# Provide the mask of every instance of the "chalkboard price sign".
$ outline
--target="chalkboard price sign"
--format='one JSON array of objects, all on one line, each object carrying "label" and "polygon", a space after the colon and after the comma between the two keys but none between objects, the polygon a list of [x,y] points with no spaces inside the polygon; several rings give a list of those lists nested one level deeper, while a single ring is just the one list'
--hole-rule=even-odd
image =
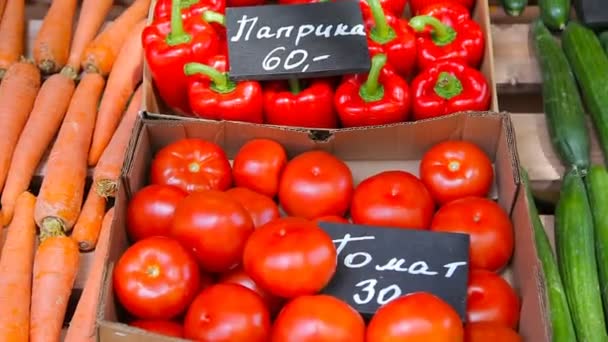
[{"label": "chalkboard price sign", "polygon": [[338,252],[338,269],[332,281],[322,292],[340,298],[348,303],[366,318],[371,318],[379,307],[403,295],[420,291],[429,292],[444,300],[456,310],[463,321],[465,321],[469,255],[469,236],[465,234],[443,233],[419,230],[374,227],[323,222],[319,225],[331,235]]},{"label": "chalkboard price sign", "polygon": [[229,76],[233,79],[262,80],[330,76],[352,73],[361,73],[369,71],[370,61],[365,30],[358,0],[343,0],[345,1],[290,5],[275,5],[226,8],[226,22],[230,68]]}]

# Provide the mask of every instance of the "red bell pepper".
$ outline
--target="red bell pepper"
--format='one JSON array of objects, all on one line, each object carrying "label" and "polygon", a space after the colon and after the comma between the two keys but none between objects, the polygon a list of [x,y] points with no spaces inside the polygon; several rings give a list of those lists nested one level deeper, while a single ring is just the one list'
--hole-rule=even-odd
[{"label": "red bell pepper", "polygon": [[333,89],[331,80],[323,79],[313,80],[304,88],[302,88],[301,82],[296,79],[292,79],[287,82],[278,81],[276,82],[269,82],[264,89],[264,104],[265,122],[269,124],[313,128],[337,128],[337,117],[333,105]]},{"label": "red bell pepper", "polygon": [[187,94],[189,98],[189,102],[193,112],[197,117],[214,120],[220,120],[241,121],[255,123],[263,123],[263,101],[262,88],[259,82],[252,81],[234,82],[229,79],[227,73],[227,59],[225,55],[218,55],[208,61],[209,65],[197,63],[189,63],[185,65],[183,71],[186,75],[191,76],[189,89]]},{"label": "red bell pepper", "polygon": [[409,26],[407,20],[388,14],[386,14],[380,5],[379,0],[368,0],[369,6],[368,12],[372,15],[365,15],[368,40],[368,46],[371,57],[372,56],[382,53],[387,55],[388,63],[398,74],[404,77],[410,76],[416,64],[416,38],[414,32]]},{"label": "red bell pepper", "polygon": [[[144,29],[142,36],[142,44],[144,48],[146,59],[156,88],[165,103],[179,113],[189,115],[190,111],[187,94],[188,86],[188,79],[183,73],[183,68],[186,63],[194,61],[204,62],[211,57],[226,50],[225,38],[219,36],[216,30],[206,21],[199,17],[192,17],[185,21],[181,18],[180,2],[173,2],[172,15],[170,19],[158,19]],[[223,20],[223,15],[212,12],[206,12],[208,20]]]},{"label": "red bell pepper", "polygon": [[417,55],[418,67],[422,70],[437,61],[443,59],[458,59],[473,67],[478,67],[482,59],[485,46],[484,34],[479,24],[472,20],[466,8],[456,3],[442,3],[426,7],[422,14],[410,19],[410,26],[418,33],[417,44]]},{"label": "red bell pepper", "polygon": [[[407,4],[407,0],[380,0],[381,5],[384,10],[388,13],[395,16],[399,17],[402,15]],[[298,4],[306,4],[322,2],[328,2],[331,0],[279,0],[279,4],[287,5]],[[359,3],[362,10],[364,14],[369,13],[369,6],[367,0],[360,0]]]},{"label": "red bell pepper", "polygon": [[414,79],[411,85],[411,95],[413,99],[413,116],[415,120],[425,119],[449,114],[462,111],[479,111],[488,110],[491,98],[489,85],[481,72],[456,61],[445,60],[438,62],[421,73]]},{"label": "red bell pepper", "polygon": [[337,88],[334,100],[337,111],[343,127],[352,127],[388,124],[402,122],[408,120],[410,101],[407,82],[395,73],[391,68],[386,65],[386,55],[378,54],[373,57],[369,74],[347,76],[342,84]]},{"label": "red bell pepper", "polygon": [[171,6],[173,1],[179,1],[182,14],[182,19],[185,20],[192,16],[202,16],[205,11],[212,11],[220,13],[225,13],[226,4],[226,0],[157,0],[154,10],[153,18],[156,20],[161,19],[170,19],[171,15]]},{"label": "red bell pepper", "polygon": [[468,11],[472,10],[476,2],[475,0],[410,0],[410,13],[414,15],[418,15],[422,11],[424,11],[427,6],[433,5],[439,3],[451,2],[460,4],[467,8]]}]

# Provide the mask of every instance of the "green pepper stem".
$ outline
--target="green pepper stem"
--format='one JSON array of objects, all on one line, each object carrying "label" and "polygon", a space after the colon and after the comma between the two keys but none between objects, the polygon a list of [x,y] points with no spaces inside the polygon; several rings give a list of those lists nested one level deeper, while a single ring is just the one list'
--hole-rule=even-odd
[{"label": "green pepper stem", "polygon": [[366,102],[371,102],[381,100],[384,96],[384,90],[383,85],[379,83],[379,79],[381,72],[387,61],[387,58],[385,54],[377,54],[372,58],[371,62],[371,66],[366,82],[360,87],[359,94],[362,99]]},{"label": "green pepper stem", "polygon": [[386,16],[382,7],[379,0],[367,0],[371,10],[374,21],[374,27],[371,28],[370,33],[370,38],[376,42],[380,44],[384,44],[389,42],[395,38],[396,34],[392,27],[388,24]]},{"label": "green pepper stem", "polygon": [[292,93],[296,95],[301,92],[301,86],[299,80],[295,78],[289,78],[288,81],[289,88]]},{"label": "green pepper stem", "polygon": [[330,0],[319,0],[318,2],[322,3],[325,2],[330,2]]},{"label": "green pepper stem", "polygon": [[180,6],[183,10],[184,9],[191,7],[193,5],[198,3],[200,1],[198,0],[181,0],[180,2]]},{"label": "green pepper stem", "polygon": [[414,30],[418,32],[422,32],[428,24],[432,29],[431,35],[434,43],[439,46],[443,46],[452,43],[456,38],[457,33],[453,28],[443,23],[438,19],[434,17],[430,16],[417,16],[410,19],[409,24]]},{"label": "green pepper stem", "polygon": [[215,91],[221,93],[227,93],[231,92],[235,89],[236,85],[229,79],[226,73],[221,72],[214,68],[210,66],[204,64],[198,63],[188,63],[184,65],[184,71],[185,75],[190,76],[196,74],[202,74],[210,78],[212,82],[211,88]]},{"label": "green pepper stem", "polygon": [[173,46],[189,42],[192,37],[184,30],[181,9],[181,2],[178,0],[173,0],[171,3],[171,30],[166,38],[166,42],[169,46]]},{"label": "green pepper stem", "polygon": [[225,25],[225,17],[223,14],[213,11],[208,10],[203,13],[203,20],[209,23],[217,23],[223,25]]},{"label": "green pepper stem", "polygon": [[435,93],[440,97],[444,99],[448,100],[462,93],[463,89],[461,81],[455,76],[447,72],[441,72],[438,77],[434,89]]}]

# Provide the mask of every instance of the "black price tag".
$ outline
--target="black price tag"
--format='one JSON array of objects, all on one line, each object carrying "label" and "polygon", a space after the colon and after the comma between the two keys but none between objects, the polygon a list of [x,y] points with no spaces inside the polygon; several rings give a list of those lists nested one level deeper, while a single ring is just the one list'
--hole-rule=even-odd
[{"label": "black price tag", "polygon": [[344,0],[346,1],[291,5],[274,5],[226,8],[226,21],[230,70],[230,78],[237,80],[260,80],[334,76],[344,74],[368,72],[370,65],[370,59],[362,14],[357,0]]},{"label": "black price tag", "polygon": [[340,298],[348,303],[366,318],[371,318],[379,307],[399,297],[410,293],[422,291],[431,293],[442,299],[453,307],[464,322],[466,315],[466,303],[469,263],[469,236],[465,234],[431,232],[431,231],[376,227],[322,222],[320,225],[333,239],[338,252],[338,269],[332,281],[322,292]]}]

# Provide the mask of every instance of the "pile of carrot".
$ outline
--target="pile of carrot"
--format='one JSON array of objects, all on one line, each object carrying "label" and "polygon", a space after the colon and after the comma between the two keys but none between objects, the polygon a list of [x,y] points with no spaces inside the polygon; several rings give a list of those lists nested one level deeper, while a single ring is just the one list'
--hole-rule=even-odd
[{"label": "pile of carrot", "polygon": [[[59,341],[69,298],[78,272],[80,253],[94,250],[94,260],[75,314],[71,321],[65,341],[94,341],[95,315],[110,237],[110,228],[113,217],[112,204],[126,152],[142,101],[143,50],[140,39],[151,0],[136,0],[112,22],[104,26],[113,4],[113,0],[53,0],[32,45],[32,56],[25,56],[25,0],[0,0],[0,137],[0,233],[6,235],[4,246],[0,245],[0,341]],[[31,183],[41,173],[42,181],[37,195]],[[86,185],[92,177],[93,183],[88,190]],[[78,14],[78,21],[70,20]]]}]

